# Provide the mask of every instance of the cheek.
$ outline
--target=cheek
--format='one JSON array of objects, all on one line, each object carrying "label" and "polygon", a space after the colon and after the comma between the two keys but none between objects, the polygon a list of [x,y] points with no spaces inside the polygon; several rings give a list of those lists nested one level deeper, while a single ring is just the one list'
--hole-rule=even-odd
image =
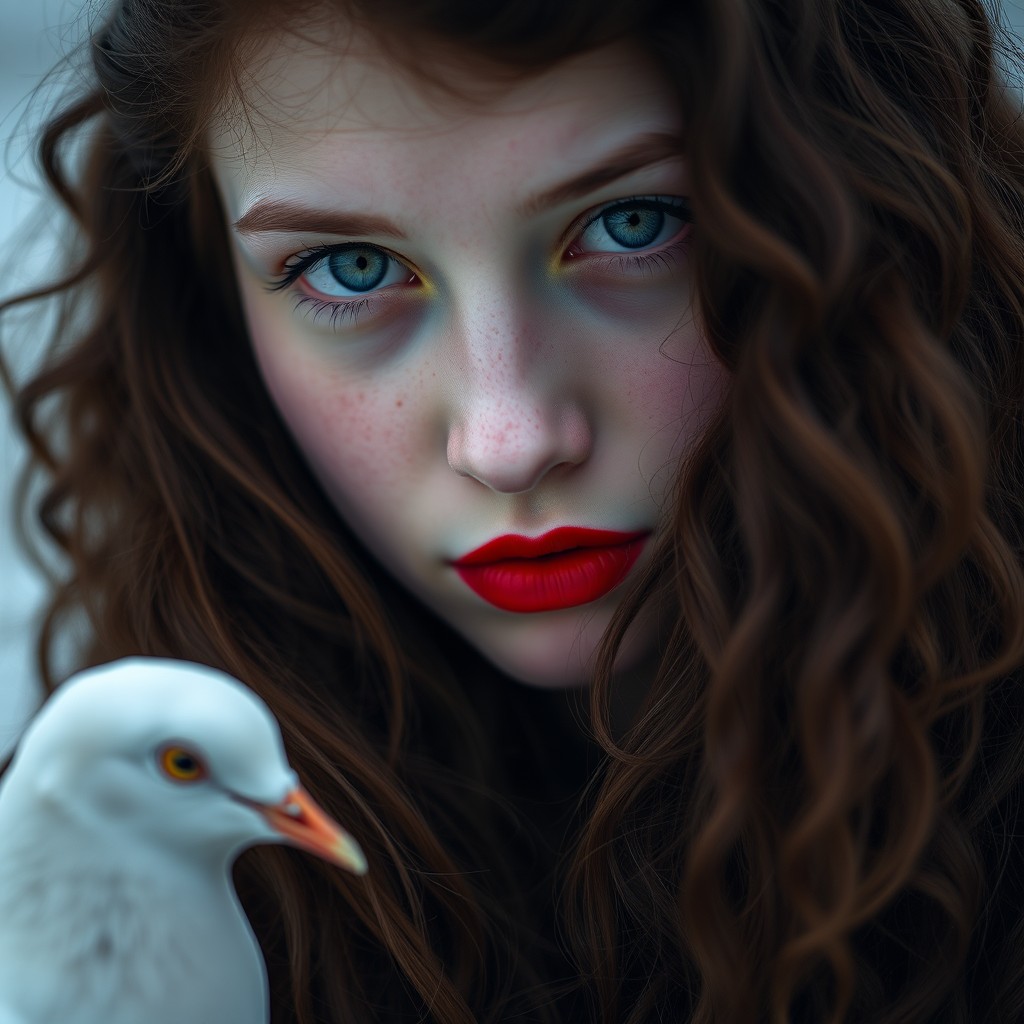
[{"label": "cheek", "polygon": [[729,375],[706,346],[693,301],[688,265],[683,261],[672,273],[626,280],[600,273],[577,274],[571,279],[572,290],[593,331],[602,341],[597,357],[602,378],[612,383],[615,414],[621,429],[646,435],[659,456],[673,449],[681,457],[692,440],[701,433],[724,400]]},{"label": "cheek", "polygon": [[418,435],[409,422],[414,412],[399,381],[392,388],[373,385],[330,364],[331,360],[300,345],[285,343],[267,322],[250,333],[256,359],[271,398],[317,477],[344,514],[388,504],[407,484],[417,459],[414,440]]},{"label": "cheek", "polygon": [[604,378],[615,383],[608,395],[606,430],[628,440],[631,452],[622,454],[621,460],[634,474],[638,470],[659,501],[683,459],[704,434],[723,403],[729,386],[729,375],[703,342],[698,324],[688,313],[683,323],[665,321],[650,332],[636,345],[620,350],[613,349],[600,371]]},{"label": "cheek", "polygon": [[725,399],[729,383],[728,372],[713,356],[701,339],[695,325],[677,331],[662,348],[656,365],[646,365],[633,387],[633,401],[637,408],[645,410],[652,426],[660,430],[675,429],[683,449],[676,453],[681,456],[689,445],[704,432]]},{"label": "cheek", "polygon": [[664,370],[652,375],[645,390],[642,379],[636,391],[638,404],[646,414],[637,461],[639,471],[656,505],[663,509],[666,496],[678,475],[679,469],[702,437],[724,398],[727,383],[724,371],[715,363],[676,368],[667,380]]}]

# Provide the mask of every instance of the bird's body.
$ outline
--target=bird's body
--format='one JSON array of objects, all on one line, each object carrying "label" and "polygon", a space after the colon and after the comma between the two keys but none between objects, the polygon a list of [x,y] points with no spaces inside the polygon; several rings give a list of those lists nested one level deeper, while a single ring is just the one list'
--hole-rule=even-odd
[{"label": "bird's body", "polygon": [[357,849],[340,829],[329,840],[330,825],[306,799],[286,761],[277,725],[261,701],[233,679],[199,666],[134,658],[96,671],[58,691],[28,730],[0,787],[0,1024],[262,1024],[268,1019],[266,974],[260,950],[232,886],[229,871],[239,851],[255,843],[291,840],[359,871],[366,870]]},{"label": "bird's body", "polygon": [[153,871],[119,870],[96,862],[77,866],[73,872],[60,874],[60,867],[40,857],[36,870],[24,870],[25,858],[12,873],[0,861],[5,893],[0,905],[0,1005],[9,1004],[19,1024],[51,1021],[66,1024],[135,1024],[156,1019],[150,1012],[140,1018],[140,1007],[157,1008],[167,1019],[203,1024],[259,1024],[267,1019],[266,979],[261,955],[250,927],[226,878],[168,863],[153,863]]}]

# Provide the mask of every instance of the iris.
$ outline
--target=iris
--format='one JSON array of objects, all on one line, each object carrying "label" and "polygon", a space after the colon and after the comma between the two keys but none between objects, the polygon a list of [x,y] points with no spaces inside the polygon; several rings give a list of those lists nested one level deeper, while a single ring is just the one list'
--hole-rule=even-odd
[{"label": "iris", "polygon": [[360,247],[335,251],[328,257],[328,269],[336,281],[344,287],[355,292],[364,292],[376,288],[383,280],[387,272],[390,260],[385,254],[375,248]]},{"label": "iris", "polygon": [[602,217],[603,226],[611,238],[617,243],[628,248],[639,249],[651,245],[659,235],[664,225],[665,215],[663,211],[645,206],[618,206],[606,212]]}]

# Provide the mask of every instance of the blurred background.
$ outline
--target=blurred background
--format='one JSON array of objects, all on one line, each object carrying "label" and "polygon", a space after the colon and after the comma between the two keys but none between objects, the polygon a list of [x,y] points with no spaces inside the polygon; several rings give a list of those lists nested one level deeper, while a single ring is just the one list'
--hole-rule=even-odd
[{"label": "blurred background", "polygon": [[[52,70],[88,36],[89,25],[101,20],[107,0],[0,0],[0,141],[4,158],[0,164],[0,298],[61,272],[57,220],[42,193],[32,151],[35,130],[62,89],[74,84],[73,72]],[[41,701],[34,668],[35,622],[44,590],[43,579],[24,557],[16,540],[12,518],[12,490],[25,459],[24,449],[13,430],[10,404],[0,395],[0,757],[12,747],[24,723]],[[0,325],[0,342],[19,379],[32,367],[33,353],[48,337],[45,315],[39,308],[7,317]],[[1003,17],[1019,38],[1024,36],[1024,0],[1002,0]]]},{"label": "blurred background", "polygon": [[[60,273],[57,219],[53,207],[44,200],[33,152],[36,130],[62,89],[74,84],[71,74],[53,70],[88,34],[88,26],[101,18],[107,0],[0,0],[0,299]],[[11,503],[15,484],[25,460],[24,447],[14,432],[11,408],[5,393],[0,392],[0,757],[12,747],[25,722],[42,698],[35,679],[35,622],[44,590],[43,578],[22,554],[15,535]],[[48,320],[39,307],[7,315],[0,322],[0,347],[19,380],[33,364],[33,352],[48,338]]]}]

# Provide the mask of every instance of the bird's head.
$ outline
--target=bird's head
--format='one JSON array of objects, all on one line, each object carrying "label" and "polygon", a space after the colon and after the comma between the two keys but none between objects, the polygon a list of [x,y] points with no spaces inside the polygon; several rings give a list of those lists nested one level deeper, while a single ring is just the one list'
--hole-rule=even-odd
[{"label": "bird's head", "polygon": [[248,845],[288,841],[362,874],[367,866],[356,842],[315,805],[288,764],[278,724],[267,707],[253,692],[227,674],[200,665],[164,659],[129,658],[82,672],[60,687],[27,728],[0,788],[0,805],[74,824],[82,837],[92,837],[100,848],[113,844],[143,845],[178,857],[229,860]]}]

